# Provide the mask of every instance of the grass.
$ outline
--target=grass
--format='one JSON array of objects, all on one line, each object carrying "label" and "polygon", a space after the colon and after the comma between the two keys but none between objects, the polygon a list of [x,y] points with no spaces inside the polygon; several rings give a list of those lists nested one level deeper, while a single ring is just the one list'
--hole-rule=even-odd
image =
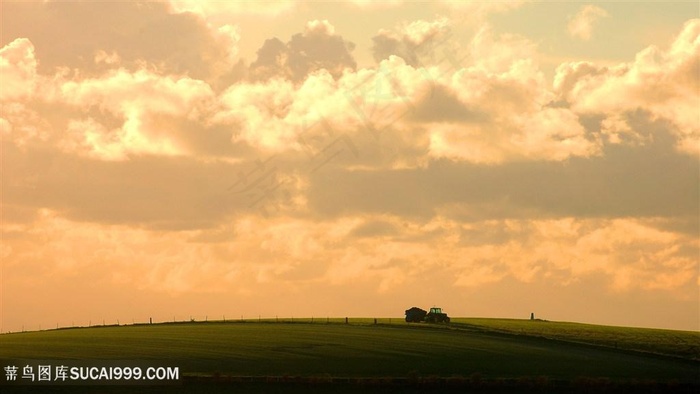
[{"label": "grass", "polygon": [[696,360],[700,360],[700,332],[657,329],[605,326],[565,322],[552,322],[539,320],[499,319],[459,318],[453,320],[453,325],[468,328],[489,332],[499,332],[517,335],[534,336],[565,341],[590,344],[617,349],[629,350]]},{"label": "grass", "polygon": [[[344,319],[317,320],[305,319],[277,323],[269,321],[187,323],[100,327],[54,330],[0,335],[0,359],[149,360],[164,365],[179,366],[182,375],[281,376],[388,377],[420,376],[505,378],[540,377],[569,380],[585,378],[642,379],[699,383],[700,364],[697,360],[698,334],[678,331],[638,329],[522,320],[488,319],[457,319],[450,325],[407,324],[398,319],[380,319],[375,326],[373,319],[351,319],[351,324],[344,324]],[[676,358],[620,350],[640,350],[672,355]]]}]

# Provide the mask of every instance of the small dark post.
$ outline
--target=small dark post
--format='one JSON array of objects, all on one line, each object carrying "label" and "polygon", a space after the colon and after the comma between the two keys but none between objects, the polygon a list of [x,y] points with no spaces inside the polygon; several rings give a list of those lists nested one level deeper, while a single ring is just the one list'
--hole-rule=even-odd
[{"label": "small dark post", "polygon": [[377,325],[377,320],[378,319],[374,318],[374,325]]},{"label": "small dark post", "polygon": [[346,317],[345,320],[345,324],[348,324],[348,317]]},{"label": "small dark post", "polygon": [[149,318],[149,324],[154,324],[152,322],[152,318],[153,317]]},{"label": "small dark post", "polygon": [[534,313],[531,313],[530,320],[534,320],[535,318],[534,317]]}]

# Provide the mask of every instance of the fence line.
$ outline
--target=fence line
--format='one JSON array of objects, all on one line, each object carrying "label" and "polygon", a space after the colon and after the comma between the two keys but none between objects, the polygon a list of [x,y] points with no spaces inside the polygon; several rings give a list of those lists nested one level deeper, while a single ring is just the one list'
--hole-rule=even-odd
[{"label": "fence line", "polygon": [[123,319],[119,318],[112,320],[104,318],[96,320],[90,319],[83,322],[73,320],[68,324],[56,321],[55,325],[40,323],[33,327],[25,324],[21,325],[21,329],[17,331],[7,330],[0,333],[2,334],[22,332],[43,331],[67,329],[98,327],[133,326],[138,326],[158,324],[214,323],[259,323],[266,324],[270,323],[321,324],[342,324],[365,325],[390,325],[404,322],[404,318],[392,317],[377,318],[359,317],[332,317],[328,316],[322,317],[315,316],[305,317],[284,316],[264,317],[260,315],[247,317],[243,314],[236,318],[226,317],[231,315],[224,314],[219,317],[210,319],[210,315],[193,315],[181,316],[175,315],[171,318],[145,317]]}]

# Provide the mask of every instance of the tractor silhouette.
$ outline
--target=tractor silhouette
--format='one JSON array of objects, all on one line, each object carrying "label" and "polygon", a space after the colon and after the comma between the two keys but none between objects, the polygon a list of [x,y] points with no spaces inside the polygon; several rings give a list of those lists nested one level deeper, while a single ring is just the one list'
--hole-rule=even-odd
[{"label": "tractor silhouette", "polygon": [[417,307],[413,307],[405,311],[406,318],[405,319],[406,322],[416,322],[439,323],[449,323],[450,319],[447,314],[442,312],[441,308],[437,307],[430,308],[429,312]]}]

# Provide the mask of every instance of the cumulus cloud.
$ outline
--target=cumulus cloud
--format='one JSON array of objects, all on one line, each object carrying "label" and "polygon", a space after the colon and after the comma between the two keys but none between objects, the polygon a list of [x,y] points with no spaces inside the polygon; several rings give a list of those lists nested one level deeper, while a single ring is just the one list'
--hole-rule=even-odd
[{"label": "cumulus cloud", "polygon": [[432,125],[430,133],[431,142],[430,151],[432,156],[482,163],[499,163],[505,161],[527,159],[563,160],[573,156],[589,156],[599,154],[599,145],[587,136],[576,115],[568,108],[549,108],[542,105],[551,100],[552,95],[542,74],[534,60],[534,46],[527,39],[508,35],[494,38],[489,29],[479,31],[472,42],[468,58],[463,68],[452,77],[449,85],[467,110],[475,113],[488,114],[484,121],[475,123],[441,122]]},{"label": "cumulus cloud", "polygon": [[449,33],[449,20],[445,18],[441,18],[433,21],[418,20],[410,23],[405,23],[392,30],[381,29],[377,35],[372,38],[373,44],[372,50],[374,58],[377,62],[386,59],[391,55],[395,55],[404,59],[406,63],[412,66],[416,66],[421,65],[421,58],[432,54],[433,47],[438,43],[445,40]]},{"label": "cumulus cloud", "polygon": [[257,147],[276,152],[299,152],[305,150],[314,155],[325,147],[313,142],[320,139],[329,143],[340,138],[347,144],[350,139],[377,136],[378,131],[392,123],[406,108],[406,102],[420,84],[426,81],[417,70],[406,66],[401,59],[395,58],[383,62],[379,70],[367,69],[345,73],[337,79],[324,69],[309,75],[301,85],[285,79],[274,78],[265,82],[233,85],[221,95],[221,109],[214,118],[215,123],[240,125],[241,133],[236,136]]},{"label": "cumulus cloud", "polygon": [[18,38],[7,45],[0,50],[0,77],[3,82],[3,86],[0,92],[0,100],[6,101],[26,98],[33,95],[36,83],[37,71],[37,63],[34,46],[30,40],[25,38]]},{"label": "cumulus cloud", "polygon": [[[553,97],[534,61],[534,45],[521,37],[505,35],[494,38],[489,29],[483,29],[473,38],[461,64],[446,66],[427,62],[419,66],[410,64],[395,55],[381,61],[377,68],[354,71],[355,63],[349,51],[352,45],[339,36],[328,21],[316,20],[308,23],[303,33],[294,35],[287,44],[276,39],[268,40],[258,53],[258,59],[249,67],[254,81],[234,84],[217,97],[209,84],[200,79],[163,73],[160,69],[109,69],[95,77],[85,78],[64,76],[47,80],[51,99],[73,106],[77,114],[66,121],[66,140],[60,146],[93,157],[123,160],[130,154],[182,155],[192,152],[188,138],[164,120],[175,118],[212,127],[231,126],[230,139],[272,152],[299,152],[309,148],[309,143],[325,131],[317,127],[310,135],[306,127],[322,120],[334,130],[350,139],[383,136],[387,145],[402,141],[400,146],[393,146],[389,161],[398,164],[444,158],[482,163],[499,163],[514,160],[563,160],[573,156],[589,156],[599,153],[597,142],[587,137],[570,109],[541,107]],[[442,32],[448,22],[440,20],[431,23],[418,21],[407,25],[401,39],[404,44],[418,45]],[[101,63],[122,64],[117,53],[98,52],[96,59]],[[107,124],[102,124],[92,112],[96,109],[114,118]],[[427,149],[428,155],[417,160],[406,157]],[[449,104],[452,116],[441,106]],[[84,136],[75,131],[84,126]],[[411,125],[412,120],[420,120],[420,125]],[[349,145],[355,157],[359,153]]]},{"label": "cumulus cloud", "polygon": [[19,38],[0,49],[0,76],[4,80],[0,100],[3,104],[2,130],[9,140],[19,145],[35,142],[49,141],[62,150],[99,159],[112,160],[123,160],[130,154],[185,154],[189,152],[189,137],[163,123],[163,118],[176,118],[182,121],[201,121],[213,97],[212,88],[202,80],[160,73],[155,67],[144,66],[134,71],[119,67],[122,58],[115,52],[97,51],[94,58],[96,66],[107,66],[102,73],[91,77],[64,69],[52,74],[38,73],[34,44],[26,38]]},{"label": "cumulus cloud", "polygon": [[94,60],[96,64],[104,63],[111,66],[119,63],[121,59],[119,55],[115,52],[108,53],[103,50],[98,50],[95,55]]},{"label": "cumulus cloud", "polygon": [[47,122],[38,112],[27,106],[27,102],[32,100],[38,94],[38,90],[43,90],[42,78],[37,72],[38,62],[36,58],[34,46],[30,40],[25,38],[18,38],[8,44],[0,50],[0,78],[2,85],[0,92],[0,103],[2,107],[2,113],[0,117],[0,130],[3,140],[10,140],[20,146],[24,146],[29,142],[35,140],[46,140],[48,136]]},{"label": "cumulus cloud", "polygon": [[307,22],[305,28],[304,35],[308,36],[312,35],[331,36],[335,34],[335,27],[326,20],[314,20]]},{"label": "cumulus cloud", "polygon": [[610,16],[607,11],[600,7],[592,5],[587,5],[582,7],[573,17],[571,17],[567,26],[568,32],[571,36],[583,40],[588,40],[592,37],[593,31],[593,27],[598,23],[601,18],[609,17]]},{"label": "cumulus cloud", "polygon": [[666,50],[653,46],[646,48],[637,54],[634,61],[611,67],[597,66],[591,63],[565,63],[559,66],[556,73],[554,87],[560,98],[570,103],[573,110],[580,113],[600,113],[610,118],[605,125],[607,134],[611,136],[613,142],[617,141],[613,125],[619,128],[620,124],[614,122],[622,115],[642,109],[649,112],[653,117],[671,122],[674,126],[673,131],[677,138],[678,149],[684,152],[696,155],[700,153],[700,131],[697,119],[697,110],[700,100],[698,71],[700,54],[700,20],[696,19],[687,22],[680,33]]},{"label": "cumulus cloud", "polygon": [[[120,60],[120,66],[131,69],[138,69],[145,63],[166,73],[187,74],[191,77],[206,80],[213,80],[228,71],[237,52],[237,33],[234,25],[226,24],[210,26],[205,21],[190,13],[171,14],[167,3],[157,2],[138,3],[128,2],[94,3],[85,2],[15,2],[4,5],[3,11],[14,16],[3,25],[3,36],[10,39],[26,37],[34,44],[37,57],[41,59],[38,65],[39,73],[52,74],[58,68],[79,69],[82,75],[96,76],[110,68],[104,61],[117,55]],[[55,31],[61,31],[62,40],[55,40]],[[95,58],[101,58],[101,66],[96,67]]]},{"label": "cumulus cloud", "polygon": [[274,79],[274,80],[254,85],[242,84],[233,85],[220,96],[222,111],[217,114],[213,121],[225,124],[239,124],[241,128],[241,133],[233,138],[241,138],[254,146],[259,148],[279,151],[285,149],[294,139],[295,129],[284,120],[293,102],[294,94],[294,88],[291,82],[283,79]]},{"label": "cumulus cloud", "polygon": [[318,70],[325,70],[337,78],[347,69],[354,69],[357,65],[350,52],[354,49],[354,44],[345,40],[339,35],[335,34],[335,28],[326,20],[315,20],[307,23],[304,33],[294,34],[287,44],[276,38],[267,40],[259,50],[257,60],[250,65],[250,74],[254,80],[266,80],[276,76],[290,79],[296,82],[302,81],[309,74]]},{"label": "cumulus cloud", "polygon": [[[688,161],[669,154],[667,136],[678,135],[678,131],[653,112],[631,113],[632,108],[614,109],[618,104],[588,109],[588,95],[606,80],[625,76],[587,62],[561,66],[552,92],[533,59],[534,45],[522,37],[505,35],[496,37],[486,28],[472,39],[462,67],[449,69],[411,66],[395,55],[381,62],[377,68],[349,71],[337,78],[323,70],[312,73],[300,84],[281,78],[236,83],[217,95],[205,81],[145,68],[134,71],[118,68],[93,77],[65,74],[37,77],[30,66],[36,62],[29,41],[16,41],[3,50],[5,70],[27,70],[43,94],[9,101],[4,108],[2,130],[18,147],[37,142],[30,152],[53,147],[65,154],[106,161],[134,161],[134,171],[146,162],[138,157],[179,156],[186,162],[226,159],[232,175],[246,170],[241,160],[253,157],[264,159],[278,153],[278,177],[294,187],[294,205],[337,216],[338,206],[352,210],[389,211],[404,215],[428,216],[461,198],[493,214],[500,203],[505,216],[560,209],[563,214],[610,214],[616,210],[630,214],[680,214],[689,210],[693,186],[678,179],[688,179]],[[631,162],[644,166],[657,182],[655,167],[673,168],[674,177],[660,190],[647,181],[600,183],[594,174],[607,171],[607,179],[637,179]],[[474,199],[457,187],[451,191],[422,178],[428,175],[440,178],[467,177],[477,189],[492,192]],[[684,71],[688,66],[683,59],[693,55],[691,23],[672,50],[676,60],[664,60]],[[515,167],[545,161],[568,163],[567,170],[548,170],[545,164],[530,167],[525,178],[537,181],[524,186]],[[168,209],[148,220],[148,204],[123,217],[154,224],[175,212]],[[328,22],[316,21],[308,25],[305,36],[337,34]],[[537,197],[527,190],[548,187],[545,179],[568,193],[558,192]],[[324,180],[312,174],[320,169],[336,179],[333,191],[318,186]],[[82,199],[68,199],[59,205],[80,215]],[[609,150],[608,145],[628,145],[647,147],[636,152]],[[514,190],[484,188],[487,179],[514,186]],[[388,185],[394,188],[363,203],[360,195],[374,195]],[[405,188],[410,184],[443,191],[432,196],[417,188]],[[674,158],[652,165],[645,165],[644,157]],[[605,110],[597,124],[583,120]],[[474,169],[482,164],[497,165],[493,172]],[[542,105],[559,99],[572,103],[565,106]],[[82,216],[105,219],[111,215],[96,215],[97,209]],[[48,116],[47,107],[59,109],[60,116]],[[217,184],[224,191],[235,176]],[[5,55],[24,45],[19,57]],[[566,179],[581,179],[583,173],[587,181],[577,185]],[[360,193],[354,198],[341,197],[341,193]],[[594,158],[604,156],[612,169]],[[223,209],[231,213],[235,204],[226,203]],[[200,203],[210,195],[191,196]],[[694,77],[680,72],[678,81]],[[176,214],[175,224],[188,220]],[[389,199],[402,189],[401,199]],[[679,81],[677,92],[688,91]],[[591,194],[587,189],[611,191]],[[209,218],[192,226],[212,223]],[[460,162],[477,167],[460,167]],[[445,160],[453,164],[440,168]]]},{"label": "cumulus cloud", "polygon": [[[575,114],[567,110],[549,108],[530,114],[524,114],[520,117],[513,117],[505,124],[488,124],[478,127],[447,123],[433,127],[431,134],[431,155],[438,158],[442,157],[486,164],[502,163],[507,160],[528,159],[543,159],[557,161],[565,160],[573,156],[589,156],[598,152],[595,144],[586,138],[584,128],[579,123]],[[485,128],[491,128],[496,135],[485,138]]]},{"label": "cumulus cloud", "polygon": [[67,81],[60,85],[60,96],[59,101],[82,109],[86,114],[96,108],[124,121],[120,127],[111,130],[90,117],[71,120],[66,131],[70,142],[62,147],[69,149],[75,148],[77,153],[110,160],[125,159],[127,154],[158,154],[171,155],[187,153],[187,147],[179,141],[177,134],[157,122],[157,116],[176,117],[184,120],[197,118],[205,109],[207,100],[212,98],[213,94],[209,86],[201,81],[188,78],[164,77],[142,70],[133,73],[122,69],[97,78],[78,81]]},{"label": "cumulus cloud", "polygon": [[[579,122],[578,113],[596,112],[594,106],[610,108],[640,106],[632,103],[641,101],[652,114],[672,120],[679,128],[681,149],[693,149],[694,120],[689,109],[694,105],[692,59],[697,49],[693,42],[698,24],[690,22],[667,53],[651,47],[639,54],[635,62],[610,69],[589,63],[562,64],[557,73],[552,93],[534,61],[536,46],[524,38],[505,34],[495,38],[488,28],[480,30],[465,48],[465,56],[446,73],[429,63],[414,64],[416,55],[407,50],[448,33],[449,20],[438,19],[431,22],[421,20],[404,24],[395,32],[382,31],[383,43],[406,49],[403,60],[382,59],[377,70],[362,70],[342,74],[356,66],[349,51],[352,46],[339,35],[327,20],[308,21],[304,31],[285,43],[277,39],[268,40],[259,51],[257,60],[251,66],[251,74],[257,82],[233,84],[221,97],[215,97],[208,83],[195,78],[170,75],[159,69],[108,70],[98,77],[53,79],[51,85],[71,105],[99,109],[124,120],[121,127],[101,123],[91,114],[67,119],[69,140],[63,147],[83,147],[95,158],[98,151],[111,153],[104,157],[123,158],[128,153],[185,154],[188,148],[154,122],[155,114],[218,125],[236,125],[231,134],[232,141],[245,141],[259,147],[299,150],[298,130],[322,117],[343,131],[361,129],[388,130],[387,137],[406,129],[410,119],[423,122],[424,137],[413,142],[422,146],[429,140],[429,157],[485,163],[499,163],[515,160],[545,159],[557,161],[600,154],[602,141],[590,135]],[[36,84],[36,59],[31,41],[21,39],[3,48],[3,74],[14,73],[11,80],[19,87],[3,90],[5,95],[31,92]],[[631,135],[618,114],[603,122],[603,135],[609,143],[618,143],[623,135]],[[100,49],[93,54],[95,63],[111,66],[122,65],[123,59],[119,52]],[[376,112],[377,116],[369,116],[367,110],[380,103],[388,109],[387,113],[408,114],[399,121]],[[642,76],[655,81],[661,73],[675,84],[646,88],[649,84],[637,82]],[[545,107],[556,95],[573,103],[568,107]],[[238,33],[234,26],[223,25],[221,34],[235,38]],[[392,51],[380,47],[375,40],[375,54],[380,57],[389,56]],[[86,126],[88,137],[75,139],[77,125]],[[3,131],[13,129],[15,121],[4,118]],[[296,87],[285,84],[284,78],[299,83],[306,78],[309,82]],[[147,91],[160,90],[173,93],[157,97]],[[224,111],[211,116],[216,106]],[[314,116],[303,117],[312,108]],[[127,92],[139,92],[129,98]],[[275,76],[283,80],[269,80]]]},{"label": "cumulus cloud", "polygon": [[[413,66],[403,58],[392,55],[380,62],[377,68],[345,73],[332,79],[321,73],[310,75],[303,85],[295,87],[284,82],[285,78],[233,86],[222,96],[225,110],[217,115],[217,121],[242,125],[241,137],[254,145],[277,151],[299,149],[299,130],[323,117],[336,130],[347,133],[352,137],[368,132],[376,138],[381,134],[388,141],[399,138],[413,145],[409,153],[427,149],[428,157],[484,163],[500,163],[515,160],[548,160],[559,161],[578,156],[586,157],[600,153],[600,143],[588,135],[572,109],[544,107],[555,98],[534,60],[535,45],[521,37],[506,35],[494,37],[489,29],[483,29],[473,39],[460,64],[450,65],[428,63]],[[259,53],[258,61],[251,66],[259,77],[283,76],[294,81],[306,76],[308,68],[304,67],[297,77],[288,65],[292,63],[286,44],[276,39],[268,40]],[[423,22],[411,25],[421,33],[403,35],[404,42],[420,43],[445,24],[423,26]],[[317,35],[327,37],[330,27],[317,21],[313,28]],[[407,130],[418,126],[424,135],[408,138]],[[311,37],[310,26],[304,34]],[[417,119],[421,125],[411,125]]]}]

